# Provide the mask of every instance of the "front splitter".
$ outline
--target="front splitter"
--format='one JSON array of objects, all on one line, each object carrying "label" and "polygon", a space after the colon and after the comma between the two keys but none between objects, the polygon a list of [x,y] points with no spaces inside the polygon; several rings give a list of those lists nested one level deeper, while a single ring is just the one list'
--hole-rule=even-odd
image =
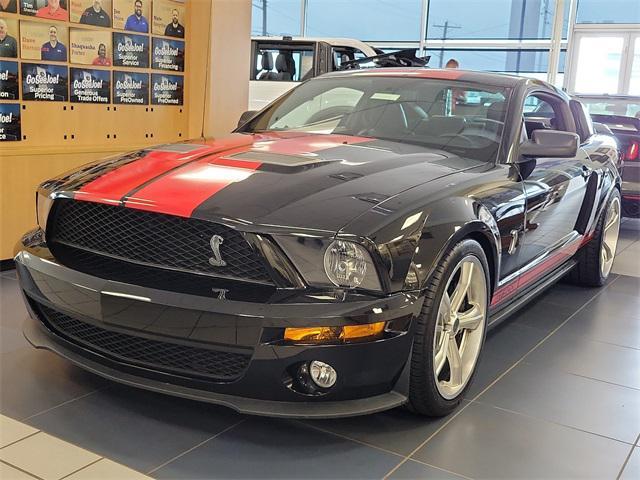
[{"label": "front splitter", "polygon": [[395,391],[368,398],[341,401],[313,402],[283,402],[248,398],[216,393],[163,382],[126,373],[94,361],[79,354],[57,342],[41,323],[30,317],[24,324],[23,331],[25,338],[36,348],[49,350],[61,356],[81,368],[112,381],[147,390],[193,400],[225,406],[241,413],[254,415],[285,418],[317,419],[328,418],[338,418],[371,414],[401,406],[407,402],[407,397]]}]

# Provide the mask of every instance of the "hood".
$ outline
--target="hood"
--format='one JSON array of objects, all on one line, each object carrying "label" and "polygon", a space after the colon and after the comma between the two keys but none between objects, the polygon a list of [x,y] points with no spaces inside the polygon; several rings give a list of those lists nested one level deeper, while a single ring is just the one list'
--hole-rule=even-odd
[{"label": "hood", "polygon": [[414,145],[361,137],[287,132],[249,135],[235,134],[218,140],[157,146],[98,163],[58,179],[56,187],[81,200],[120,205],[125,207],[208,220],[225,220],[249,225],[274,226],[335,232],[351,220],[394,195],[412,187],[479,164],[441,151]]}]

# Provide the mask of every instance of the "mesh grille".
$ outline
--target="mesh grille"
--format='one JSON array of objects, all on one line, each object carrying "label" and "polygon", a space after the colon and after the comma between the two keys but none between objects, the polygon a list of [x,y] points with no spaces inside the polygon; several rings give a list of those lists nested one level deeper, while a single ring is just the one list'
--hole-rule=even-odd
[{"label": "mesh grille", "polygon": [[[58,243],[138,263],[196,273],[267,283],[272,282],[263,262],[240,233],[225,226],[200,220],[155,213],[96,203],[68,200],[56,201],[56,208],[49,232],[49,242],[53,251]],[[220,267],[211,266],[209,259],[213,257],[210,241],[215,234],[224,239],[220,246],[220,255],[227,265]]]},{"label": "mesh grille", "polygon": [[38,303],[38,307],[46,322],[53,330],[77,344],[126,362],[174,373],[212,377],[217,380],[228,381],[238,378],[248,366],[251,356],[246,354],[212,350],[147,339],[104,329],[79,320]]}]

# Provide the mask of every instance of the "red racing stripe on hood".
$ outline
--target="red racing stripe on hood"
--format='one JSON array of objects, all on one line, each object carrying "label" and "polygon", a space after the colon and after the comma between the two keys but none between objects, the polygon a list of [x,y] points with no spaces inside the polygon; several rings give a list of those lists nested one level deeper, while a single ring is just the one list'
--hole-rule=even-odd
[{"label": "red racing stripe on hood", "polygon": [[[198,206],[221,190],[231,184],[243,181],[255,173],[264,162],[228,158],[229,155],[249,151],[246,149],[227,150],[214,158],[210,156],[192,163],[169,173],[143,187],[125,200],[125,206],[137,209],[180,216],[189,217]],[[336,147],[341,145],[374,141],[370,138],[339,135],[323,135],[294,132],[284,132],[284,134],[268,134],[255,135],[253,145],[250,150],[285,155],[298,155],[307,154]]]},{"label": "red racing stripe on hood", "polygon": [[244,180],[253,174],[260,166],[260,162],[243,161],[224,158],[207,159],[198,161],[169,173],[157,181],[153,182],[141,189],[125,201],[125,206],[132,208],[180,216],[189,217],[197,206],[216,193],[230,184]]},{"label": "red racing stripe on hood", "polygon": [[250,136],[233,136],[226,139],[207,145],[194,145],[195,148],[187,153],[151,148],[145,156],[133,162],[125,164],[117,169],[108,172],[85,185],[75,192],[75,199],[111,204],[119,204],[123,197],[140,186],[174,169],[178,168],[206,155],[214,154],[231,149],[237,149],[234,151],[243,151],[251,147],[253,140]]}]

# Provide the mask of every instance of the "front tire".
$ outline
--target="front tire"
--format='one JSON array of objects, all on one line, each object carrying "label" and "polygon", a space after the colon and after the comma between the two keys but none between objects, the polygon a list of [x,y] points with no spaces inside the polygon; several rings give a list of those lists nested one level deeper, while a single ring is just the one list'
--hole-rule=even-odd
[{"label": "front tire", "polygon": [[480,245],[475,240],[467,239],[460,242],[450,249],[438,266],[425,291],[425,301],[417,322],[411,361],[409,398],[408,407],[414,412],[429,416],[443,416],[452,412],[460,403],[473,378],[484,341],[487,323],[489,300],[489,271],[487,259]]},{"label": "front tire", "polygon": [[604,285],[610,273],[614,260],[619,234],[621,219],[621,200],[619,191],[615,188],[605,208],[599,219],[593,237],[578,253],[576,257],[578,263],[569,274],[569,280],[573,283],[584,286],[598,287]]}]

